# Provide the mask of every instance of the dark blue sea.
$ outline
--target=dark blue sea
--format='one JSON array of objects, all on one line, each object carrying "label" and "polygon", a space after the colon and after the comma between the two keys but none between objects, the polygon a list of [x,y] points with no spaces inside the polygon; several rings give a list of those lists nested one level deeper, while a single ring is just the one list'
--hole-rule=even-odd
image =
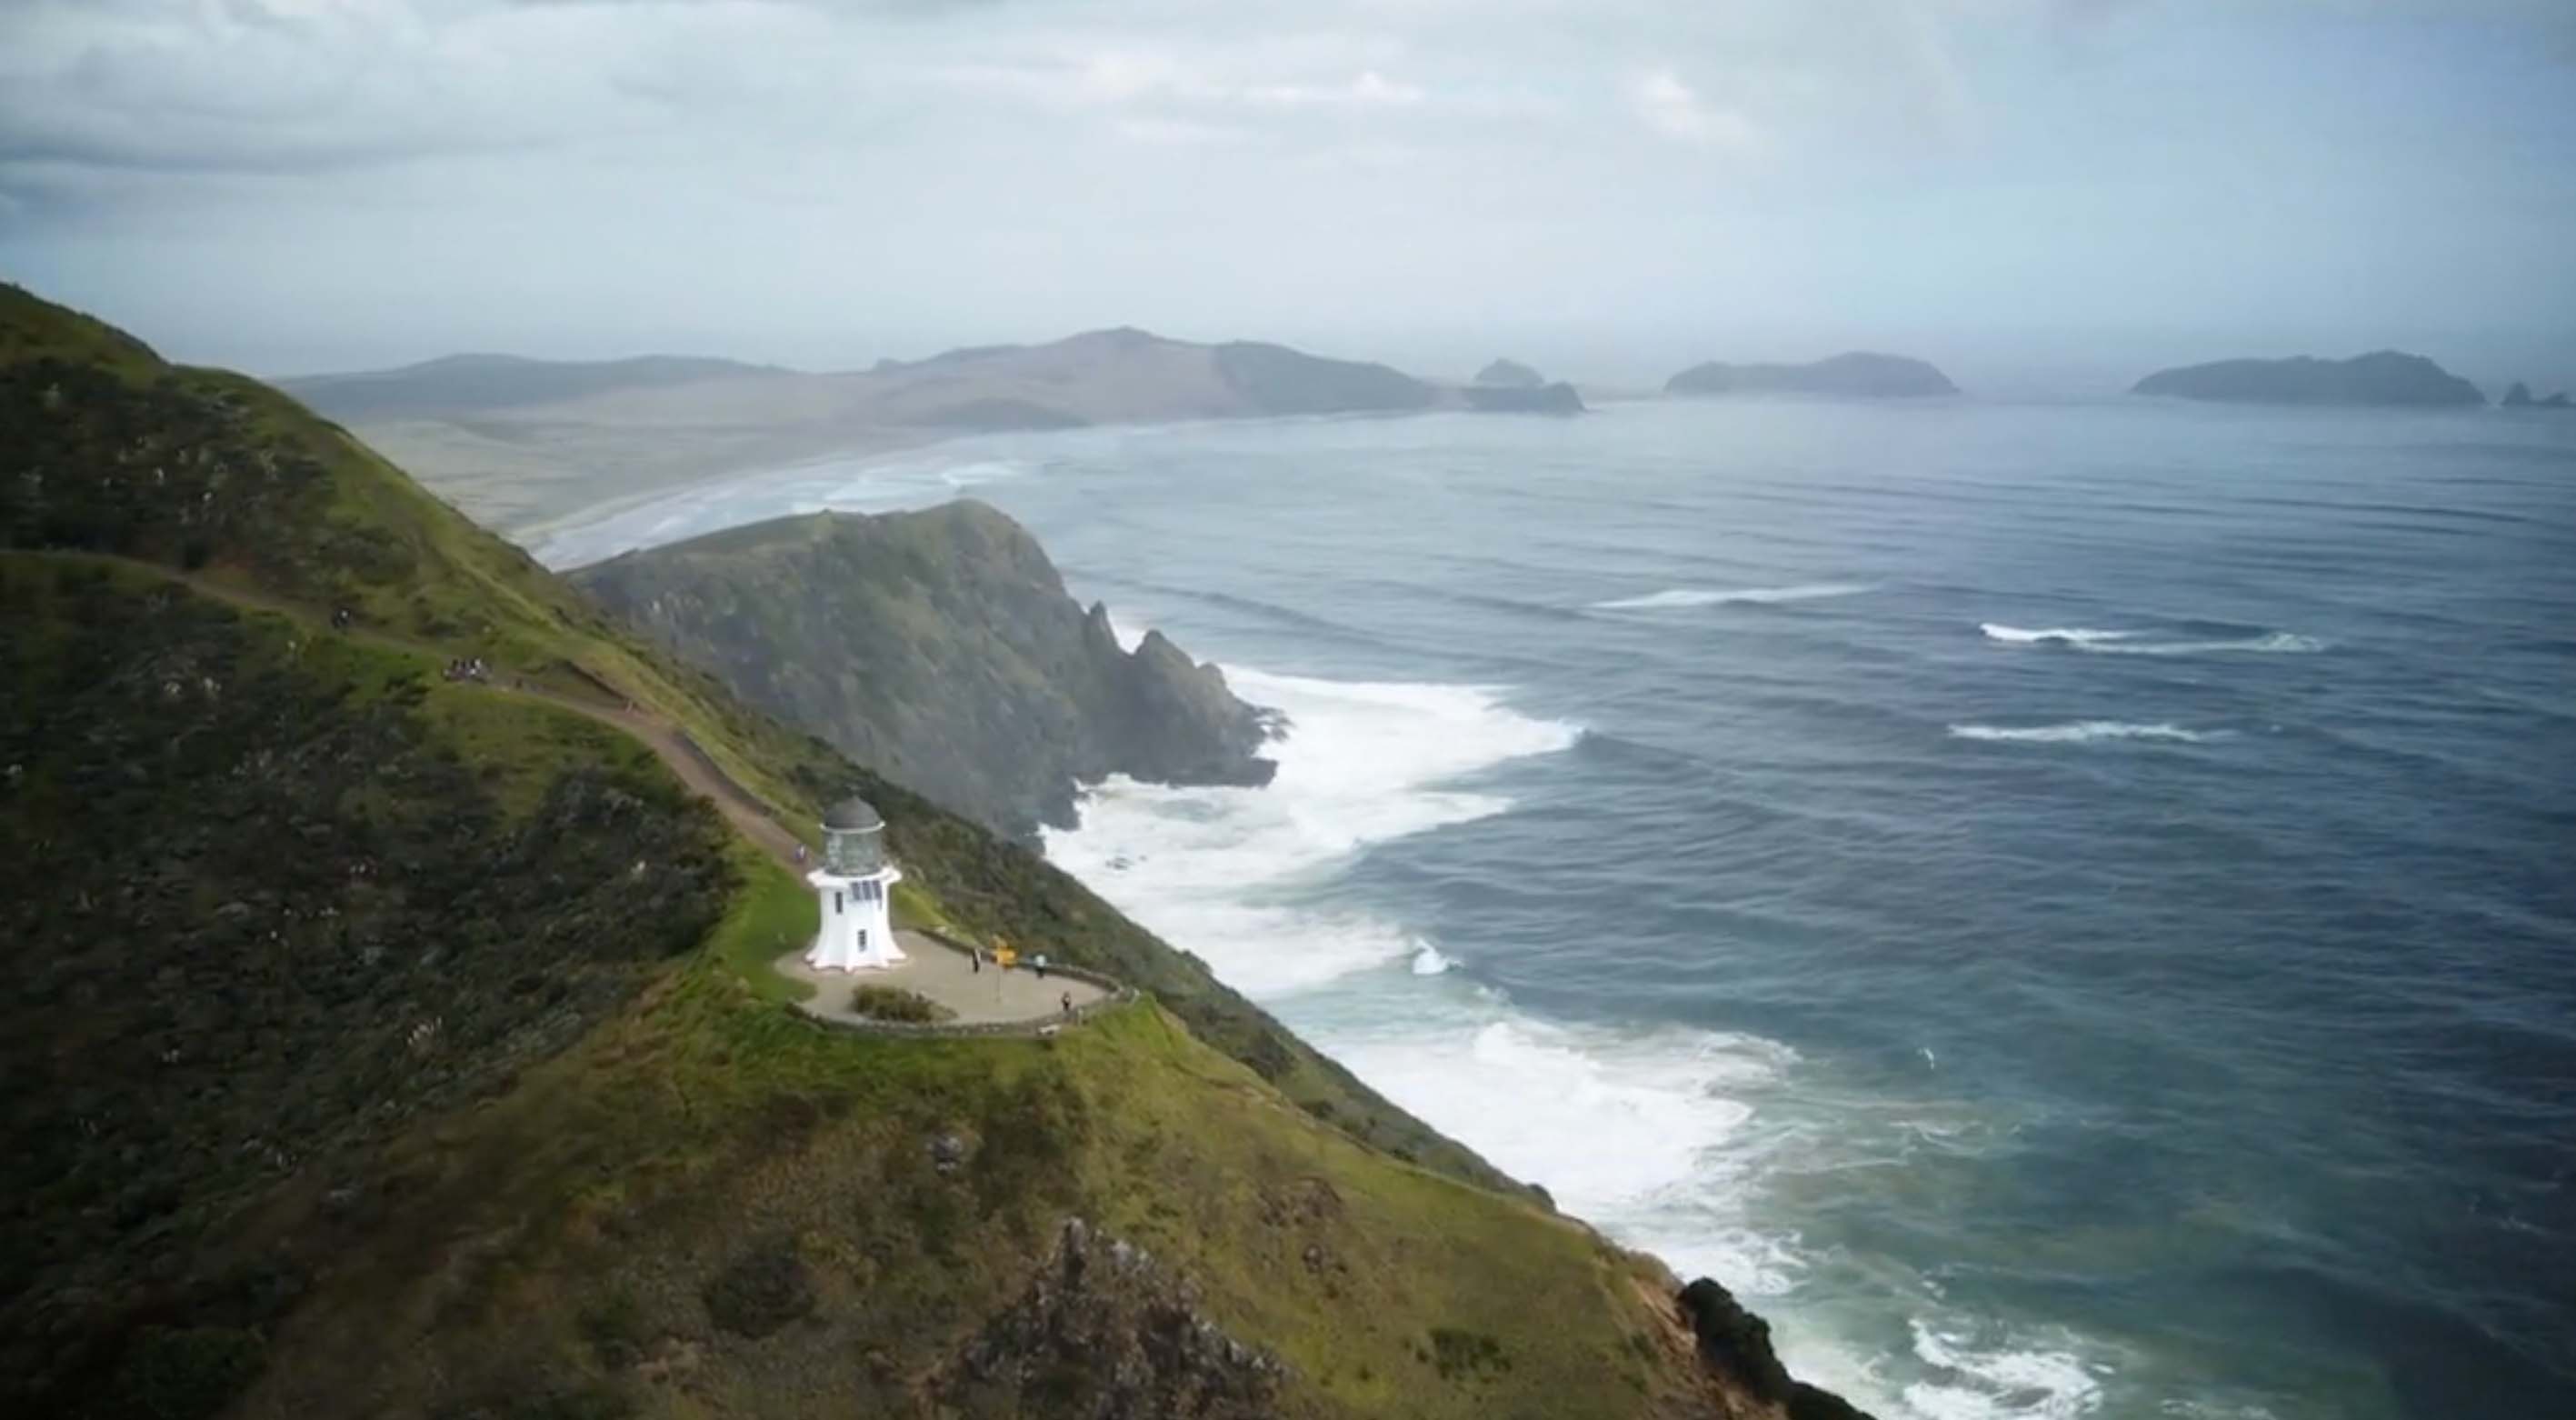
[{"label": "dark blue sea", "polygon": [[1408,1106],[1614,1235],[1734,1288],[1775,1322],[1792,1368],[1888,1417],[2576,1416],[2576,417],[2282,412],[2131,402],[2009,404],[1776,403],[1616,404],[1574,421],[1468,416],[1211,425],[1009,438],[757,476],[560,529],[537,548],[557,565],[802,508],[915,506],[971,490],[1028,523],[1082,596],[1107,599],[1124,635],[1157,626],[1290,718],[1277,784],[1259,792],[1105,785],[1049,853]]}]

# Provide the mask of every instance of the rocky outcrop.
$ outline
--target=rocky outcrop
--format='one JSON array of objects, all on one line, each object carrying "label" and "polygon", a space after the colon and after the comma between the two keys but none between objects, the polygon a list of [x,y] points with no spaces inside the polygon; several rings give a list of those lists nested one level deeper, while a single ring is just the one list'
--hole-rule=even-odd
[{"label": "rocky outcrop", "polygon": [[829,513],[779,520],[628,555],[573,573],[574,582],[675,651],[714,672],[756,704],[819,736],[865,764],[1001,832],[1025,839],[1041,824],[1070,825],[1078,786],[1118,773],[1165,784],[1261,785],[1276,768],[1257,754],[1271,726],[1262,712],[1234,698],[1216,667],[1198,664],[1160,633],[1149,633],[1132,654],[1117,643],[1105,606],[1080,607],[1033,537],[982,502],[961,501],[925,511],[874,516]]},{"label": "rocky outcrop", "polygon": [[1768,1322],[1742,1307],[1723,1286],[1703,1277],[1683,1288],[1678,1298],[1679,1309],[1692,1330],[1702,1360],[1723,1385],[1762,1406],[1777,1406],[1788,1420],[1871,1420],[1870,1416],[1835,1394],[1792,1378],[1772,1347]]},{"label": "rocky outcrop", "polygon": [[1548,383],[1537,370],[1506,358],[1497,358],[1478,372],[1473,383],[1478,386],[1529,389],[1540,388]]},{"label": "rocky outcrop", "polygon": [[1564,416],[1585,413],[1585,407],[1576,389],[1569,383],[1558,382],[1534,387],[1472,385],[1462,391],[1469,407],[1477,412],[1500,413],[1532,413]]},{"label": "rocky outcrop", "polygon": [[2501,407],[2509,409],[2539,408],[2544,409],[2569,409],[2572,403],[2569,394],[2563,391],[2541,399],[2535,399],[2526,384],[2515,381],[2501,401]]},{"label": "rocky outcrop", "polygon": [[929,1389],[944,1407],[968,1415],[1042,1414],[1065,1417],[1249,1420],[1276,1415],[1287,1370],[1273,1355],[1230,1337],[1202,1311],[1196,1289],[1165,1272],[1146,1252],[1124,1241],[1099,1235],[1078,1217],[1065,1223],[1056,1250],[1019,1300],[988,1320],[934,1378]]},{"label": "rocky outcrop", "polygon": [[2285,359],[2235,359],[2158,371],[2139,381],[2132,393],[2217,402],[2353,406],[2443,407],[2484,405],[2485,397],[2472,383],[2451,374],[2426,357],[2392,351],[2380,351],[2339,361],[2302,356]]},{"label": "rocky outcrop", "polygon": [[1917,358],[1853,351],[1806,364],[1732,364],[1710,361],[1674,375],[1666,386],[1666,394],[1700,396],[1730,394],[1794,394],[1857,398],[1906,398],[1957,394],[1957,388],[1939,369]]}]

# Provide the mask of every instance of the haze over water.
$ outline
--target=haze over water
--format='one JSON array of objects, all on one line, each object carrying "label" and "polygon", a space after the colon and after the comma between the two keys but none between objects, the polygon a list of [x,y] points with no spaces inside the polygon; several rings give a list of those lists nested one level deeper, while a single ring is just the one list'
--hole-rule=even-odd
[{"label": "haze over water", "polygon": [[1618,1236],[1727,1283],[1777,1324],[1791,1368],[1888,1416],[2576,1414],[2576,1305],[2576,879],[2576,423],[2542,417],[2266,412],[2134,403],[2010,406],[1960,402],[1908,407],[1781,403],[1616,406],[1568,423],[1462,416],[1095,431],[958,445],[889,463],[794,469],[639,507],[540,543],[557,565],[801,508],[917,506],[967,485],[1032,526],[1080,595],[1106,597],[1127,634],[1158,625],[1293,722],[1268,791],[1106,786],[1049,854],[1250,993],[1378,1087]]}]

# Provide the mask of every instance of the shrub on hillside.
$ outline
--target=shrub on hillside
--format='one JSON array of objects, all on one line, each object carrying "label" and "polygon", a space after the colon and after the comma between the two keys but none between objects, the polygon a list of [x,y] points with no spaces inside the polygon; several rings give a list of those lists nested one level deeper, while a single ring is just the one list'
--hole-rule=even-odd
[{"label": "shrub on hillside", "polygon": [[849,1005],[853,1013],[868,1019],[897,1023],[928,1024],[953,1018],[954,1012],[908,990],[876,984],[860,984],[852,990]]}]

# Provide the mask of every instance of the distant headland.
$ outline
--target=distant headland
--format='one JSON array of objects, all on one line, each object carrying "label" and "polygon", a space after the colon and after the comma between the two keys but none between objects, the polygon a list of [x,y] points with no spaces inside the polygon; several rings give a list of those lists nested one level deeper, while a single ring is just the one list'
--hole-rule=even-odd
[{"label": "distant headland", "polygon": [[1805,364],[1732,364],[1708,361],[1673,375],[1664,388],[1668,395],[1702,396],[1747,393],[1785,393],[1857,398],[1909,398],[1958,394],[1958,387],[1932,364],[1912,357],[1852,351]]},{"label": "distant headland", "polygon": [[2313,405],[2429,407],[2483,406],[2487,399],[2471,382],[2449,373],[2429,358],[2395,351],[2379,351],[2339,361],[2305,356],[2282,359],[2234,359],[2157,371],[2138,382],[2132,393],[2205,401]]}]

